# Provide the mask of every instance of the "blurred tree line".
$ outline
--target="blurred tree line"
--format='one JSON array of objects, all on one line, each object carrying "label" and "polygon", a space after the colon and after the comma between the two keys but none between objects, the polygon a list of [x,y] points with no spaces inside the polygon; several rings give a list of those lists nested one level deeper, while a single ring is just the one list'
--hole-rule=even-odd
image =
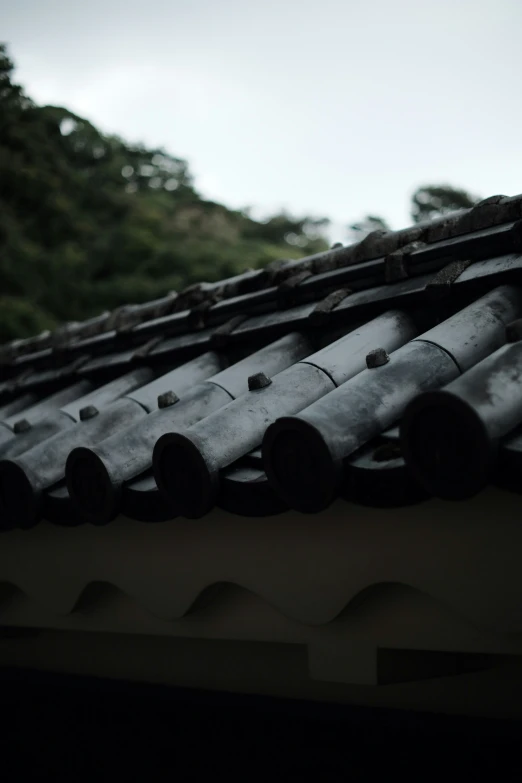
[{"label": "blurred tree line", "polygon": [[297,258],[329,247],[323,233],[329,221],[279,214],[263,222],[252,219],[246,211],[236,211],[202,198],[195,188],[186,162],[163,151],[125,143],[120,137],[102,135],[90,122],[61,107],[35,105],[12,80],[13,65],[4,46],[0,50],[0,340],[32,334],[66,320],[79,320],[125,303],[146,301],[199,280],[217,280],[280,258]]},{"label": "blurred tree line", "polygon": [[[437,217],[463,209],[470,208],[480,200],[479,196],[475,196],[464,190],[455,188],[450,185],[426,185],[417,189],[412,196],[410,213],[413,223],[420,223],[432,220]],[[390,230],[390,227],[385,219],[379,216],[367,215],[361,220],[348,226],[349,233],[353,241],[359,241],[372,231],[379,230]]]},{"label": "blurred tree line", "polygon": [[[68,320],[80,320],[126,303],[147,301],[197,281],[221,279],[280,258],[296,258],[327,249],[327,219],[295,218],[283,212],[265,221],[253,220],[247,210],[232,210],[198,195],[186,162],[161,150],[127,143],[119,137],[101,134],[90,122],[61,107],[35,105],[13,81],[13,66],[5,46],[0,44],[0,341],[31,335]],[[419,189],[414,197],[414,220],[422,220],[452,208],[471,205],[473,198],[464,192],[435,187]],[[369,217],[349,228],[354,241],[375,228],[387,228],[382,218]]]}]

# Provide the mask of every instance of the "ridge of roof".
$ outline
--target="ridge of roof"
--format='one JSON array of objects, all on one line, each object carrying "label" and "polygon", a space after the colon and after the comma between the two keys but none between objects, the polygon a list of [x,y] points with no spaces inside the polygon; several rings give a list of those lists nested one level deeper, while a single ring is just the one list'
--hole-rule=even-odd
[{"label": "ridge of roof", "polygon": [[[517,388],[522,374],[522,196],[489,198],[473,209],[397,232],[376,232],[356,244],[213,283],[203,283],[142,305],[128,305],[79,324],[69,324],[5,353],[0,372],[0,530],[31,527],[41,519],[64,525],[107,524],[119,514],[146,522],[161,522],[180,516],[197,518],[216,507],[245,516],[270,516],[292,508],[318,514],[338,496],[357,504],[387,508],[417,503],[433,495],[443,497],[470,496],[490,482],[520,493],[522,409]],[[445,473],[438,456],[446,448],[450,470]],[[431,407],[437,407],[438,424],[433,433]],[[450,456],[456,443],[462,458]]]},{"label": "ridge of roof", "polygon": [[248,270],[236,276],[212,283],[200,282],[189,286],[180,292],[170,292],[164,297],[141,304],[127,304],[84,321],[65,323],[52,332],[47,331],[29,338],[16,339],[0,346],[0,368],[13,364],[17,359],[46,351],[55,355],[74,345],[93,338],[102,339],[139,330],[147,331],[147,327],[161,319],[187,313],[183,331],[194,331],[206,325],[207,315],[214,306],[220,304],[222,312],[226,311],[226,304],[238,297],[256,293],[261,295],[277,288],[279,301],[287,305],[292,302],[292,291],[305,282],[311,283],[317,281],[318,276],[363,265],[382,257],[386,259],[385,282],[390,283],[408,276],[405,266],[405,259],[436,243],[444,242],[509,223],[517,224],[522,218],[522,194],[511,197],[497,195],[484,199],[470,209],[447,214],[436,219],[395,231],[373,231],[359,242],[344,246],[336,244],[329,250],[293,261],[283,260],[273,262],[262,270]]}]

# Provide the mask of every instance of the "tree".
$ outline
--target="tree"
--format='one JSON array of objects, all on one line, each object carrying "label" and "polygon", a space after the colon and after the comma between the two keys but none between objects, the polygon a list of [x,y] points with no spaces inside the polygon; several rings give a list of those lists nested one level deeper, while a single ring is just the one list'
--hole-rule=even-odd
[{"label": "tree", "polygon": [[[152,149],[101,133],[92,123],[61,106],[37,106],[13,80],[13,64],[4,45],[0,45],[0,310],[0,341],[27,336],[67,320],[80,320],[129,302],[143,302],[201,280],[214,281],[281,259],[294,259],[328,249],[325,232],[329,222],[324,218],[298,217],[282,212],[262,221],[254,220],[247,210],[235,210],[201,197],[196,188],[187,162],[162,149]],[[475,204],[477,199],[464,191],[441,185],[419,187],[412,199],[412,215],[415,223]],[[384,218],[369,215],[348,227],[353,241],[358,241],[374,230],[390,230]]]},{"label": "tree", "polygon": [[449,185],[426,185],[417,189],[412,197],[411,215],[414,222],[417,223],[431,220],[439,216],[474,206],[480,199],[464,190],[455,188]]},{"label": "tree", "polygon": [[14,67],[13,63],[8,55],[6,45],[0,43],[0,100],[3,111],[0,117],[0,126],[9,120],[9,112],[18,111],[28,105],[30,102],[24,94],[21,87],[12,82],[12,74]]},{"label": "tree", "polygon": [[203,199],[196,189],[187,162],[161,149],[152,149],[101,133],[92,123],[61,106],[36,106],[12,80],[13,66],[4,45],[0,50],[0,341],[27,336],[67,320],[79,320],[126,303],[147,301],[200,280],[218,280],[281,258],[296,258],[328,248],[324,233],[326,221],[280,214],[263,221],[255,221],[245,212],[230,210],[221,204]]},{"label": "tree", "polygon": [[386,221],[381,217],[372,215],[368,215],[361,220],[348,226],[349,236],[352,242],[357,242],[362,240],[369,234],[376,230],[387,231],[390,229]]},{"label": "tree", "polygon": [[[411,202],[411,215],[414,223],[429,221],[443,215],[474,206],[481,199],[464,190],[455,188],[449,185],[427,185],[419,187],[414,193]],[[355,242],[360,241],[370,233],[376,230],[390,230],[388,223],[380,216],[368,215],[361,220],[348,226],[350,241]]]}]

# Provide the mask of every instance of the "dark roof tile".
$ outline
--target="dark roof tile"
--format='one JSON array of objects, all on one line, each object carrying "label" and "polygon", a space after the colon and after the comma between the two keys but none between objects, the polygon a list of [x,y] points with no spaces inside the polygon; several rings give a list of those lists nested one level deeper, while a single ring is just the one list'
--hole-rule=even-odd
[{"label": "dark roof tile", "polygon": [[[197,517],[215,504],[234,513],[253,515],[282,513],[289,505],[312,513],[323,508],[337,495],[365,505],[388,506],[419,502],[431,492],[447,497],[468,496],[492,480],[520,492],[522,407],[518,403],[520,342],[506,344],[522,314],[522,197],[494,196],[469,209],[399,231],[374,232],[355,245],[339,246],[301,260],[276,262],[216,283],[200,283],[147,304],[131,305],[24,340],[15,340],[0,348],[0,528],[32,526],[42,514],[58,524],[107,523],[120,512],[144,521],[161,521],[183,512]],[[368,361],[367,357],[381,356],[388,361]]]}]

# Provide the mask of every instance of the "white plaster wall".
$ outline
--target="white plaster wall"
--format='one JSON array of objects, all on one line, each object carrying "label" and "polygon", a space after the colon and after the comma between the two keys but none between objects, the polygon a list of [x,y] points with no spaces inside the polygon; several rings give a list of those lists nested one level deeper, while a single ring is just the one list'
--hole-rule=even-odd
[{"label": "white plaster wall", "polygon": [[[43,523],[30,531],[13,531],[0,536],[0,625],[49,629],[57,645],[73,647],[78,634],[98,646],[100,635],[138,637],[217,642],[251,642],[298,646],[304,651],[310,681],[375,687],[379,681],[377,651],[383,648],[522,654],[522,529],[519,496],[491,488],[467,503],[430,502],[402,509],[367,509],[340,501],[321,515],[302,515],[294,512],[263,519],[242,518],[217,510],[200,521],[182,519],[151,525],[120,518],[107,527],[65,528]],[[42,642],[29,639],[2,642],[3,656],[11,661],[15,648],[38,661]]]}]

